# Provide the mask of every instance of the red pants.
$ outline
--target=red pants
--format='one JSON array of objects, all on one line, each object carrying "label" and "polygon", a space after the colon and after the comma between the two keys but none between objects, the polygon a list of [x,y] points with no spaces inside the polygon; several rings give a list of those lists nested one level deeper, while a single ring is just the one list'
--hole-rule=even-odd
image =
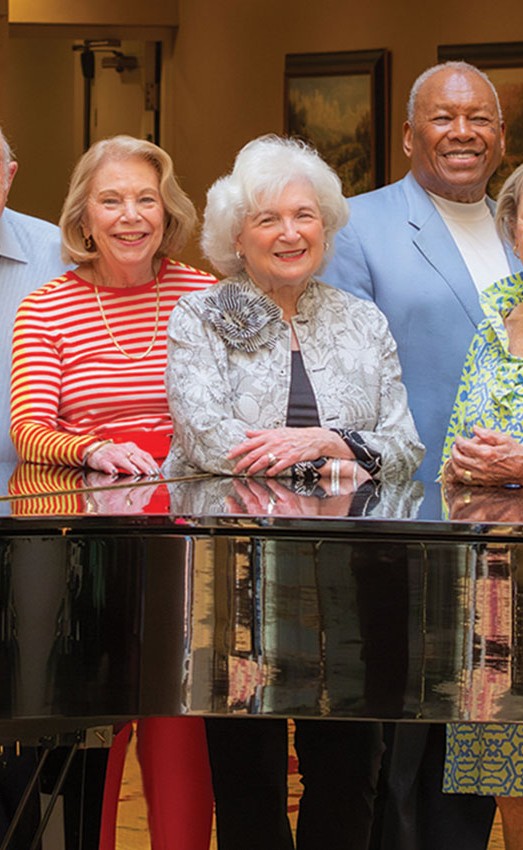
[{"label": "red pants", "polygon": [[[142,772],[143,785],[148,808],[148,816],[152,850],[208,850],[211,832],[213,797],[204,721],[199,718],[180,717],[176,718],[147,718],[138,722],[137,750]],[[99,850],[115,850],[117,808],[125,757],[131,727],[128,723],[115,737],[109,756],[105,785]]]}]

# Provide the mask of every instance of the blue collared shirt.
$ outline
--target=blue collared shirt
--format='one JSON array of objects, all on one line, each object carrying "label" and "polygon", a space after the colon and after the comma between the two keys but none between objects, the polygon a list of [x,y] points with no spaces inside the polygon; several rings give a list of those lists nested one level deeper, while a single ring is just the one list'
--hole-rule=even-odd
[{"label": "blue collared shirt", "polygon": [[25,296],[60,274],[67,268],[60,255],[60,229],[51,223],[6,208],[0,218],[0,313],[2,326],[0,336],[0,463],[13,462],[17,457],[9,437],[11,346],[13,324],[19,303]]}]

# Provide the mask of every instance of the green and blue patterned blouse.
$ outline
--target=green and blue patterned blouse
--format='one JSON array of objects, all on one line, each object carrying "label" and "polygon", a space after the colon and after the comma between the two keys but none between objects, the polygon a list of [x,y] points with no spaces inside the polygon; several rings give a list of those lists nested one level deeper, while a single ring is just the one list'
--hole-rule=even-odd
[{"label": "green and blue patterned blouse", "polygon": [[523,299],[523,273],[517,273],[492,284],[481,293],[480,301],[485,317],[481,322],[473,339],[466,359],[443,450],[442,465],[449,459],[456,436],[473,437],[472,427],[477,424],[485,428],[508,433],[523,444],[523,358],[510,354],[508,337],[503,320]]}]

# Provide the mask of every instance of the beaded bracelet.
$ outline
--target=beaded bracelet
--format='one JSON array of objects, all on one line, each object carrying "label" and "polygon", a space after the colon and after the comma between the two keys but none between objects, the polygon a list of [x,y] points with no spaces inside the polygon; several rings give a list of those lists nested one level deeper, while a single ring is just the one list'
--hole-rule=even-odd
[{"label": "beaded bracelet", "polygon": [[327,457],[322,456],[313,461],[302,461],[298,462],[291,467],[291,476],[293,481],[307,487],[317,484],[321,477],[319,470],[327,463]]}]

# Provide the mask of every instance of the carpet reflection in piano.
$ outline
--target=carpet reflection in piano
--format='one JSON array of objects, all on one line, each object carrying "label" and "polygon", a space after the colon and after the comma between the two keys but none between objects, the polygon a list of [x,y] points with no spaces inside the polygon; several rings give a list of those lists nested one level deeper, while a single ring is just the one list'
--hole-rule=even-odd
[{"label": "carpet reflection in piano", "polygon": [[460,691],[461,705],[461,716],[465,721],[480,714],[495,720],[503,716],[505,697],[512,706],[520,705],[521,717],[523,709],[523,549],[517,542],[523,517],[523,490],[517,488],[491,487],[468,487],[458,483],[445,485],[444,494],[446,511],[452,520],[491,524],[499,523],[501,528],[513,523],[514,539],[499,543],[478,544],[470,553],[470,568],[468,579],[462,583],[463,605],[468,615],[464,617],[463,668]]}]

